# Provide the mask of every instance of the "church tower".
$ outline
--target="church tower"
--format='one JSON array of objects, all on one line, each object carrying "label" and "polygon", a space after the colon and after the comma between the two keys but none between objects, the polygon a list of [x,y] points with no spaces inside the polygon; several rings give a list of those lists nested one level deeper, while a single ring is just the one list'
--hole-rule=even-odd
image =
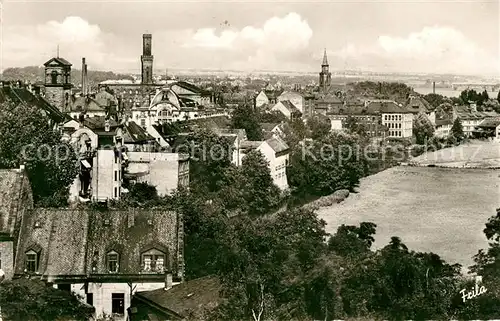
[{"label": "church tower", "polygon": [[152,34],[143,34],[143,53],[141,56],[141,71],[142,77],[141,84],[153,84],[153,57],[151,53],[152,51]]},{"label": "church tower", "polygon": [[328,63],[326,49],[325,49],[322,63],[321,67],[321,71],[319,74],[319,90],[323,92],[327,90],[330,85],[331,81],[331,74],[329,70],[329,65]]},{"label": "church tower", "polygon": [[45,68],[45,97],[52,105],[56,107],[62,112],[69,112],[70,105],[71,89],[73,87],[71,83],[71,66],[73,65],[63,58],[59,57],[56,57],[51,59],[44,64]]}]

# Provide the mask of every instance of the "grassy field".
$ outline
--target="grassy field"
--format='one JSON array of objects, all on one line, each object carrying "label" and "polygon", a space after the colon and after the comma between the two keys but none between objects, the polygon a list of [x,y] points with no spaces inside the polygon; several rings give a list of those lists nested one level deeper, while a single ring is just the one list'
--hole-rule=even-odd
[{"label": "grassy field", "polygon": [[411,250],[436,253],[450,263],[459,263],[466,267],[473,263],[472,257],[481,248],[487,248],[487,241],[482,231],[488,218],[495,214],[495,208],[500,207],[499,170],[414,167],[395,167],[363,179],[356,195],[352,194],[342,203],[318,210],[319,216],[327,222],[327,232],[334,233],[340,224],[356,225],[363,221],[377,223],[374,248],[379,248],[388,244],[391,236],[399,236]]}]

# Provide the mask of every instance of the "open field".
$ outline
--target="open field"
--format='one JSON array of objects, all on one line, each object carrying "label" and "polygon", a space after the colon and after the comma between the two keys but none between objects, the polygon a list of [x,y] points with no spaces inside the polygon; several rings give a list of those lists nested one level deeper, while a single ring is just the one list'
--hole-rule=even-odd
[{"label": "open field", "polygon": [[485,169],[465,169],[414,167],[395,167],[363,179],[357,194],[351,194],[344,202],[317,210],[319,216],[327,222],[327,231],[333,234],[341,224],[356,225],[363,221],[373,222],[377,224],[374,248],[379,248],[388,244],[391,236],[399,236],[411,250],[436,253],[450,263],[459,263],[467,267],[473,263],[472,257],[481,248],[487,248],[487,241],[482,231],[488,218],[495,214],[495,208],[500,207],[499,170]]},{"label": "open field", "polygon": [[431,164],[442,167],[475,168],[500,168],[500,142],[482,141],[475,140],[469,143],[461,145],[455,147],[447,148],[433,152],[428,152],[412,159],[411,161],[423,166]]}]

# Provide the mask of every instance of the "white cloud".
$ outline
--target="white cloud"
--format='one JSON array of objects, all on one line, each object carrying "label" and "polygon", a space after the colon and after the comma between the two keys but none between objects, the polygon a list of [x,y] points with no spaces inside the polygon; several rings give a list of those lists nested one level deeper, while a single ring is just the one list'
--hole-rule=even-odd
[{"label": "white cloud", "polygon": [[195,31],[188,41],[183,46],[190,48],[194,47],[215,49],[229,51],[233,52],[234,65],[246,63],[248,68],[249,63],[254,68],[276,68],[276,62],[281,62],[285,63],[300,53],[308,50],[310,39],[312,38],[313,32],[306,20],[296,13],[290,13],[283,17],[273,17],[269,19],[260,27],[246,26],[238,30],[224,30],[218,35],[215,28],[206,28]]},{"label": "white cloud", "polygon": [[119,46],[114,36],[103,32],[98,25],[93,25],[79,17],[66,17],[62,22],[54,21],[49,21],[43,24],[35,26],[16,26],[6,27],[3,33],[2,58],[2,68],[14,66],[41,65],[57,53],[57,46],[59,46],[60,55],[72,63],[76,68],[80,68],[81,57],[86,57],[90,68],[101,69],[109,69],[121,62],[130,62],[129,58],[123,56]]},{"label": "white cloud", "polygon": [[428,72],[455,73],[495,73],[500,71],[498,58],[493,53],[489,53],[480,48],[476,43],[466,37],[459,31],[453,28],[436,26],[432,27],[425,27],[421,31],[412,33],[405,37],[397,37],[385,35],[380,36],[372,46],[357,46],[350,43],[334,53],[335,56],[351,64],[371,65],[375,62],[384,66],[391,71]]}]

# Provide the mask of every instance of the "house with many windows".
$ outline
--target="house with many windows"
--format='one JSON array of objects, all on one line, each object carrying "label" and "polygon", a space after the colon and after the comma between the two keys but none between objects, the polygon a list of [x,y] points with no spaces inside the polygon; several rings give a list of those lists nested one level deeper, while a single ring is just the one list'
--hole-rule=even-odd
[{"label": "house with many windows", "polygon": [[184,274],[183,243],[183,230],[182,217],[174,212],[162,210],[148,210],[132,209],[124,211],[114,210],[100,211],[65,209],[49,209],[37,208],[23,213],[13,277],[35,277],[43,280],[57,288],[75,293],[83,297],[86,302],[96,309],[96,317],[113,316],[115,320],[128,320],[127,310],[130,306],[133,293],[164,288],[166,282],[172,285],[182,282]]},{"label": "house with many windows", "polygon": [[385,137],[392,138],[411,138],[413,135],[413,122],[414,114],[410,111],[394,102],[373,102],[370,104],[380,104],[381,115],[382,119],[382,125],[388,128],[387,136]]}]

